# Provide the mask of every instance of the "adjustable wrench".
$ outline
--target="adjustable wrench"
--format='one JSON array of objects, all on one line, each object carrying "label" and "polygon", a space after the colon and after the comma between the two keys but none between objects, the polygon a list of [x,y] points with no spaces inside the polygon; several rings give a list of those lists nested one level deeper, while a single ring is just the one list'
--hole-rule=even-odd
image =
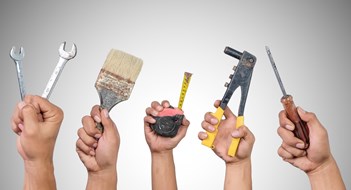
[{"label": "adjustable wrench", "polygon": [[69,60],[74,58],[75,57],[77,52],[77,48],[75,44],[74,43],[70,52],[67,52],[63,49],[65,49],[66,42],[64,42],[60,45],[59,50],[59,55],[60,57],[57,65],[49,80],[45,89],[42,95],[42,97],[46,98],[48,99],[51,94],[52,91],[57,82],[58,79],[65,65]]},{"label": "adjustable wrench", "polygon": [[22,63],[22,61],[25,55],[23,47],[21,47],[19,53],[15,53],[15,47],[11,47],[13,48],[10,51],[10,56],[14,61],[16,66],[18,82],[19,84],[20,93],[22,101],[23,101],[25,94],[25,90],[24,86],[22,70],[23,70]]}]

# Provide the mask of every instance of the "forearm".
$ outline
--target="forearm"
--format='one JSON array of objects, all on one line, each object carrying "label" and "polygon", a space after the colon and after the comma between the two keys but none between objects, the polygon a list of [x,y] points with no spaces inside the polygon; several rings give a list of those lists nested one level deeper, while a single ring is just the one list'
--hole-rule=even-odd
[{"label": "forearm", "polygon": [[176,190],[177,188],[175,169],[174,161],[173,158],[173,154],[172,150],[160,153],[152,153],[152,189],[155,190],[165,190],[163,189],[172,190]]},{"label": "forearm", "polygon": [[332,156],[326,163],[320,166],[320,167],[313,171],[308,173],[309,180],[311,185],[311,189],[320,190],[329,190],[331,189],[342,190],[346,189],[344,182],[343,182],[341,174],[336,162]]},{"label": "forearm", "polygon": [[54,173],[54,168],[52,163],[46,163],[48,164],[41,163],[37,164],[31,163],[25,163],[25,170],[24,185],[24,189],[27,190],[56,190],[56,183]]},{"label": "forearm", "polygon": [[88,175],[88,180],[86,190],[116,190],[117,188],[117,173],[116,169],[112,169],[109,171],[93,172],[89,172]]},{"label": "forearm", "polygon": [[224,186],[224,190],[235,189],[247,190],[251,190],[252,188],[251,166],[251,160],[249,157],[248,159],[241,161],[237,163],[227,163],[226,166],[226,170]]}]

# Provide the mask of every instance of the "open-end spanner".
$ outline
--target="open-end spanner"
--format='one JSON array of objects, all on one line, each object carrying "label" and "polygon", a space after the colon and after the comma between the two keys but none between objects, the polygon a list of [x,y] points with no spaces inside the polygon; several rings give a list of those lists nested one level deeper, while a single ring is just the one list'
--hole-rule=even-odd
[{"label": "open-end spanner", "polygon": [[42,95],[42,97],[46,98],[48,99],[53,89],[56,84],[59,77],[65,65],[69,60],[74,58],[75,57],[77,52],[77,48],[75,44],[74,43],[70,52],[67,52],[63,49],[65,49],[66,42],[64,42],[60,45],[59,50],[59,55],[60,57],[57,65],[49,80],[45,89]]},{"label": "open-end spanner", "polygon": [[17,75],[19,86],[21,98],[23,100],[25,95],[25,91],[23,77],[22,68],[22,61],[25,55],[23,47],[21,47],[19,53],[15,53],[15,47],[11,47],[13,48],[10,51],[10,56],[14,61],[16,66],[17,74]]}]

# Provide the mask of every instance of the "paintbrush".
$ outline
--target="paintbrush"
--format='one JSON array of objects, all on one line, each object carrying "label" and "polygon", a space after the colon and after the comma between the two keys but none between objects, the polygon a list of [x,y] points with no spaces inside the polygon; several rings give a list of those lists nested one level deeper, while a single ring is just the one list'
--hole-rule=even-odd
[{"label": "paintbrush", "polygon": [[[117,104],[128,99],[130,96],[134,86],[137,78],[141,70],[143,63],[143,61],[139,58],[124,52],[115,49],[111,49],[101,69],[95,84],[98,93],[100,98],[100,109],[106,109],[109,111]],[[97,123],[97,128],[103,133],[103,127],[101,123]]]}]

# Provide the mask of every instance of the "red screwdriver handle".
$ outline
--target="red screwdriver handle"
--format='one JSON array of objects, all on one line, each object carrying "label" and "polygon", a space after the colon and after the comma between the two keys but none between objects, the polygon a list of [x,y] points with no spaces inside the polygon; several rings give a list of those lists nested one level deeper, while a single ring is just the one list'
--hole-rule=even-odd
[{"label": "red screwdriver handle", "polygon": [[281,98],[281,103],[282,103],[287,114],[287,117],[294,123],[295,127],[294,132],[293,130],[295,137],[296,137],[302,140],[305,144],[305,148],[307,149],[309,145],[310,141],[309,140],[309,130],[307,125],[305,121],[302,120],[298,114],[297,109],[294,103],[293,98],[291,95],[286,95]]}]

